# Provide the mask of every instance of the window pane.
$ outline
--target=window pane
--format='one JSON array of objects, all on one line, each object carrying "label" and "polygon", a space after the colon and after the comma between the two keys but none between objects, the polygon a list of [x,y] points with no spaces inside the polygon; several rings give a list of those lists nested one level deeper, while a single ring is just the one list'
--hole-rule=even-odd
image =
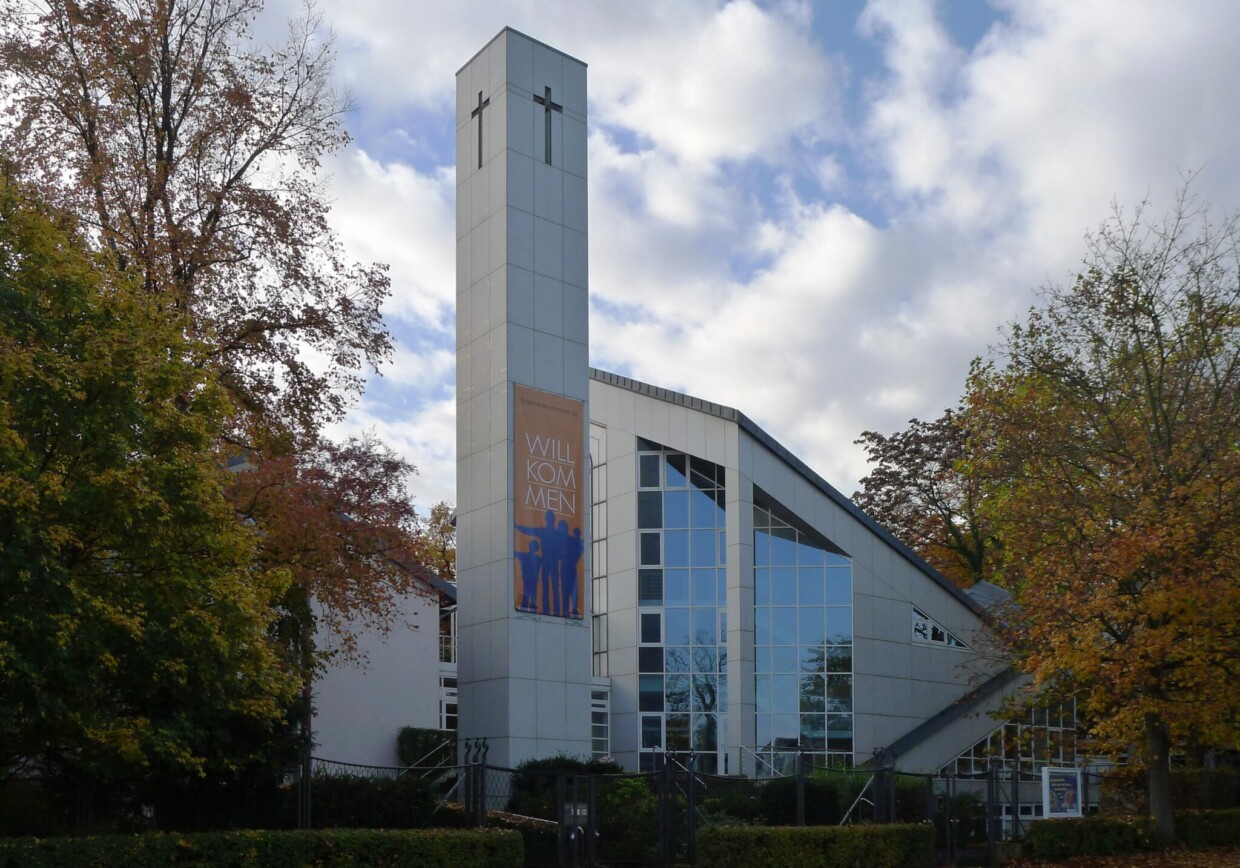
[{"label": "window pane", "polygon": [[641,720],[642,742],[642,748],[662,748],[662,718],[655,716],[643,716]]},{"label": "window pane", "polygon": [[656,569],[643,569],[638,572],[639,600],[639,606],[661,606],[663,602],[663,571]]},{"label": "window pane", "polygon": [[642,532],[640,536],[640,565],[658,566],[661,564],[660,553],[660,534],[656,532]]},{"label": "window pane", "polygon": [[638,649],[639,657],[639,672],[644,673],[661,673],[663,670],[663,652],[661,648],[657,647],[641,647]]},{"label": "window pane", "polygon": [[692,675],[692,694],[691,698],[693,711],[713,711],[717,709],[718,689],[717,675]]},{"label": "window pane", "polygon": [[658,488],[660,484],[659,474],[660,456],[656,454],[652,455],[639,455],[639,488]]},{"label": "window pane", "polygon": [[797,570],[792,567],[772,567],[771,572],[771,604],[792,606],[797,604],[798,581]]},{"label": "window pane", "polygon": [[825,657],[827,652],[821,645],[817,646],[802,645],[800,649],[799,658],[801,673],[822,673],[826,667]]},{"label": "window pane", "polygon": [[773,644],[790,645],[797,645],[797,609],[787,607],[776,607],[772,610],[772,630]]},{"label": "window pane", "polygon": [[771,653],[772,648],[765,646],[755,646],[755,671],[759,673],[768,673],[772,672]]},{"label": "window pane", "polygon": [[824,750],[826,746],[826,733],[825,714],[801,714],[801,747],[810,750]]},{"label": "window pane", "polygon": [[686,713],[668,714],[666,718],[666,746],[668,750],[684,751],[689,749],[690,743],[690,715]]},{"label": "window pane", "polygon": [[656,644],[661,643],[660,626],[661,619],[659,613],[642,613],[640,616],[640,642]]},{"label": "window pane", "polygon": [[688,491],[667,491],[663,493],[664,504],[663,527],[668,528],[689,528],[689,508]]},{"label": "window pane", "polygon": [[717,610],[713,608],[698,608],[692,609],[693,631],[691,644],[700,645],[717,645]]},{"label": "window pane", "polygon": [[716,604],[716,589],[717,582],[716,571],[698,568],[692,571],[692,602],[694,606],[708,606],[713,608]]},{"label": "window pane", "polygon": [[834,712],[852,712],[852,677],[848,675],[828,675],[827,680],[827,710]]},{"label": "window pane", "polygon": [[776,646],[771,649],[772,672],[787,673],[793,673],[798,671],[798,646]]},{"label": "window pane", "polygon": [[689,648],[684,646],[670,646],[665,649],[665,670],[670,673],[673,672],[689,672],[690,664]]},{"label": "window pane", "polygon": [[686,567],[690,566],[689,541],[689,531],[668,531],[664,532],[666,563],[669,567]]},{"label": "window pane", "polygon": [[689,675],[669,675],[666,679],[666,685],[665,692],[668,711],[679,711],[684,712],[689,711],[690,699],[690,686]]},{"label": "window pane", "polygon": [[813,606],[803,606],[798,613],[799,634],[798,639],[800,645],[807,646],[822,645],[825,640],[824,612],[822,608]]},{"label": "window pane", "polygon": [[827,635],[829,643],[839,645],[850,644],[852,640],[851,619],[851,607],[827,607]]},{"label": "window pane", "polygon": [[698,751],[717,751],[717,720],[715,714],[694,714],[693,719],[693,750]]},{"label": "window pane", "polygon": [[799,711],[798,679],[797,675],[785,675],[777,674],[772,676],[772,710],[776,712],[795,712]]},{"label": "window pane", "polygon": [[852,751],[852,715],[829,715],[827,723],[828,750]]},{"label": "window pane", "polygon": [[667,488],[683,488],[687,486],[687,473],[686,469],[687,459],[686,455],[673,453],[666,456],[667,472]]},{"label": "window pane", "polygon": [[834,567],[827,570],[827,603],[833,605],[851,605],[852,601],[851,567],[840,568]]},{"label": "window pane", "polygon": [[717,671],[718,661],[718,652],[716,648],[712,646],[703,646],[694,648],[691,656],[693,671],[699,673],[706,673],[713,674]]},{"label": "window pane", "polygon": [[819,675],[801,675],[800,680],[800,712],[822,712],[826,710],[825,701],[825,688],[823,676]]},{"label": "window pane", "polygon": [[829,672],[850,672],[852,669],[852,656],[850,647],[832,647],[827,649],[827,667]]},{"label": "window pane", "polygon": [[667,605],[688,605],[690,600],[689,589],[689,571],[685,569],[667,569],[664,574],[664,598]]},{"label": "window pane", "polygon": [[667,608],[665,612],[666,626],[666,635],[665,644],[672,645],[690,645],[690,632],[689,609],[683,608]]},{"label": "window pane", "polygon": [[663,494],[658,491],[638,491],[638,528],[663,528]]},{"label": "window pane", "polygon": [[661,712],[664,708],[664,680],[662,675],[639,675],[639,711],[646,711]]},{"label": "window pane", "polygon": [[690,512],[691,526],[695,528],[714,528],[722,526],[722,511],[712,496],[706,492],[696,489],[690,489]]},{"label": "window pane", "polygon": [[717,553],[717,532],[713,530],[692,530],[691,534],[692,538],[692,565],[696,567],[714,567],[718,564]]},{"label": "window pane", "polygon": [[800,567],[798,571],[799,601],[800,605],[823,605],[826,600],[826,581],[825,570],[814,567]]}]

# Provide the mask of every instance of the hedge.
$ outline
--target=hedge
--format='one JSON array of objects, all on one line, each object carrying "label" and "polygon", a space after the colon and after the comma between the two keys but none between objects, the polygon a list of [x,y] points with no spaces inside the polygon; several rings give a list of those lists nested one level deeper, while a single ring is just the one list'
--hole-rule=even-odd
[{"label": "hedge", "polygon": [[522,866],[525,858],[520,835],[512,831],[404,830],[308,830],[223,832],[181,835],[160,833],[48,839],[0,839],[0,868],[166,868],[171,865],[231,868],[396,868],[400,866]]},{"label": "hedge", "polygon": [[697,844],[697,863],[719,868],[785,868],[791,864],[801,868],[815,868],[844,865],[860,868],[898,868],[933,865],[934,831],[929,825],[921,825],[781,827],[738,826],[717,828],[699,833]]},{"label": "hedge", "polygon": [[[1035,823],[1029,828],[1028,837],[1033,856],[1044,859],[1060,860],[1078,856],[1109,856],[1153,850],[1152,819],[1145,817],[1089,817],[1091,818],[1046,820]],[[1222,846],[1240,846],[1240,808],[1219,810],[1193,810],[1176,812],[1174,817],[1177,843],[1192,849]]]}]

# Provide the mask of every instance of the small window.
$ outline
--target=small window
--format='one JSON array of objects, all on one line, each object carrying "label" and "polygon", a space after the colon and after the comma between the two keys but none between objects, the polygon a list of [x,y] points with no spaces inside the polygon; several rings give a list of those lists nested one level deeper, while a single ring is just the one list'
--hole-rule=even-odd
[{"label": "small window", "polygon": [[639,606],[663,606],[663,571],[658,569],[643,569],[638,571],[638,586]]},{"label": "small window", "polygon": [[660,644],[662,639],[661,620],[661,615],[658,613],[642,613],[640,617],[640,642],[644,644]]},{"label": "small window", "polygon": [[661,534],[657,532],[641,532],[640,537],[640,564],[644,566],[661,566]]},{"label": "small window", "polygon": [[641,454],[639,458],[639,487],[645,489],[660,488],[660,474],[661,456],[657,454]]}]

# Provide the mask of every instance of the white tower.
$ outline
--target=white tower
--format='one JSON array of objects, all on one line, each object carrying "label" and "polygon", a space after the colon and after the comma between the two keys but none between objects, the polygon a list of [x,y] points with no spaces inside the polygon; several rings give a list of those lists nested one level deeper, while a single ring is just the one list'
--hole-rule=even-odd
[{"label": "white tower", "polygon": [[590,750],[591,641],[589,587],[588,367],[586,137],[586,65],[511,29],[504,29],[457,73],[457,349],[459,737],[489,739],[489,763],[508,766],[561,751],[588,757]]}]

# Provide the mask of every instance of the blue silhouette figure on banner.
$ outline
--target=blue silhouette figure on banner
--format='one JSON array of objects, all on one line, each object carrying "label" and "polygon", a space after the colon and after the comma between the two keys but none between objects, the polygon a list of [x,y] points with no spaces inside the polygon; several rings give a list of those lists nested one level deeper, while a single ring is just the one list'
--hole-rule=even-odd
[{"label": "blue silhouette figure on banner", "polygon": [[539,572],[543,605],[541,610],[543,614],[563,615],[562,606],[562,574],[566,551],[569,541],[566,522],[562,521],[557,529],[555,511],[547,510],[545,514],[545,525],[541,527],[514,525],[515,530],[534,538],[539,542],[541,553]]},{"label": "blue silhouette figure on banner", "polygon": [[580,528],[575,528],[571,537],[568,533],[567,522],[561,520],[558,527],[564,542],[564,555],[560,565],[561,613],[567,617],[577,617],[578,593],[577,569],[584,552],[584,542]]},{"label": "blue silhouette figure on banner", "polygon": [[540,543],[536,540],[531,540],[528,544],[528,552],[517,551],[513,553],[520,566],[522,590],[520,609],[533,611],[537,608],[538,588],[538,583],[542,567],[542,557],[539,551]]}]

